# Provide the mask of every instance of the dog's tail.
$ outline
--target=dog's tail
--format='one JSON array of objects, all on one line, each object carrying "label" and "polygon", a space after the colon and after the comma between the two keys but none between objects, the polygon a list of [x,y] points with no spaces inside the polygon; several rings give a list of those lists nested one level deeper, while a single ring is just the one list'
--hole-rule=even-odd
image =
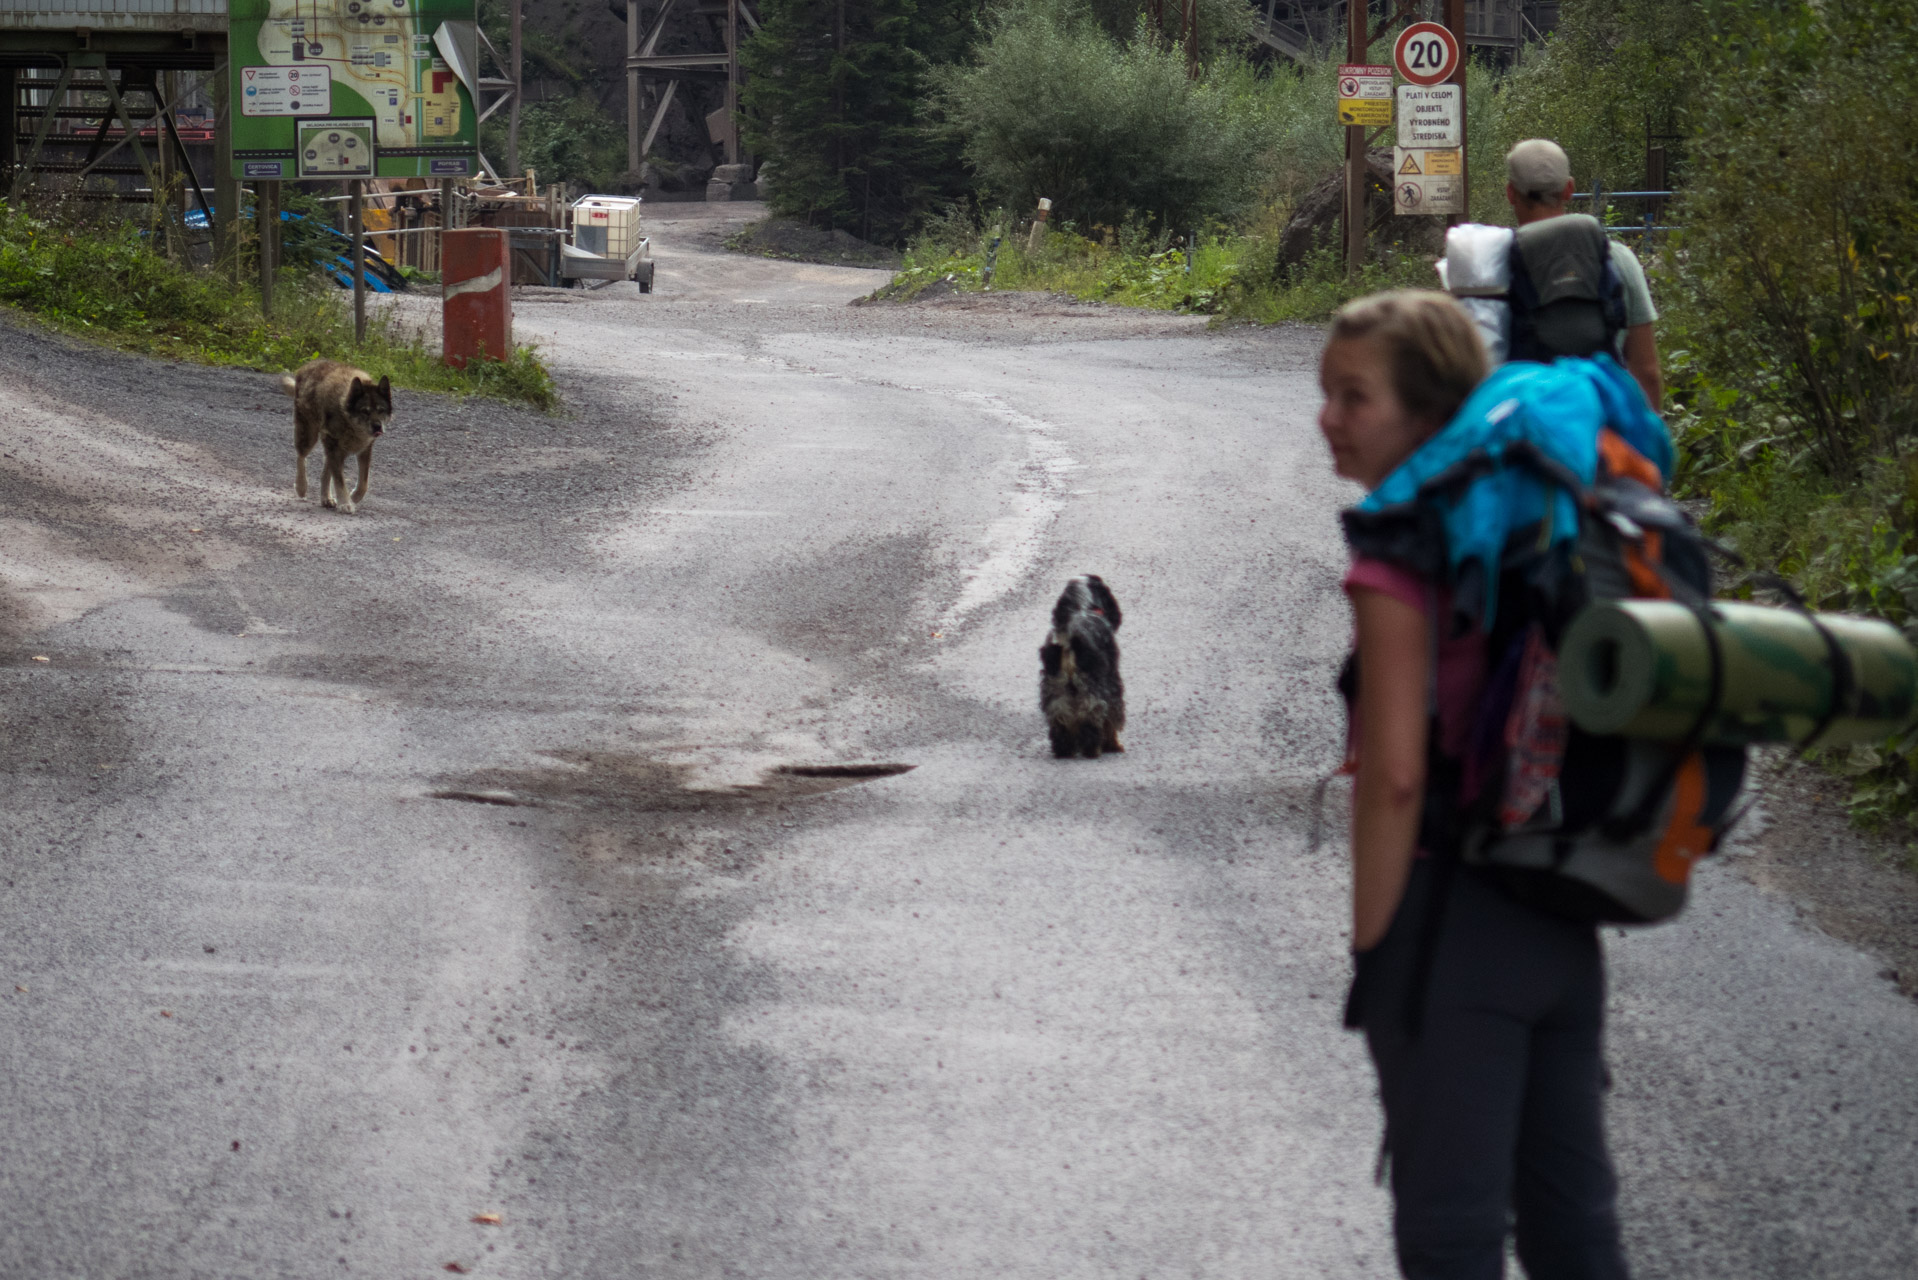
[{"label": "dog's tail", "polygon": [[294,376],[290,374],[284,374],[279,378],[278,388],[284,395],[293,396],[296,392],[296,381]]}]

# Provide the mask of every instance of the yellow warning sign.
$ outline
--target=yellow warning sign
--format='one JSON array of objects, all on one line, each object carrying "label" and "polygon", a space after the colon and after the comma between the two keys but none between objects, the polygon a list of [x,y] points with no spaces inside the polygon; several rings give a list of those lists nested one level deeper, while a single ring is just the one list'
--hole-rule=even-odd
[{"label": "yellow warning sign", "polygon": [[1448,150],[1427,150],[1423,152],[1426,173],[1433,175],[1458,175],[1462,173],[1461,151],[1457,149]]},{"label": "yellow warning sign", "polygon": [[1412,151],[1403,152],[1403,160],[1397,170],[1398,174],[1420,174],[1424,172],[1418,162],[1417,153]]},{"label": "yellow warning sign", "polygon": [[1371,127],[1391,124],[1393,120],[1393,100],[1388,97],[1353,98],[1341,97],[1338,102],[1339,124],[1349,126],[1353,125]]}]

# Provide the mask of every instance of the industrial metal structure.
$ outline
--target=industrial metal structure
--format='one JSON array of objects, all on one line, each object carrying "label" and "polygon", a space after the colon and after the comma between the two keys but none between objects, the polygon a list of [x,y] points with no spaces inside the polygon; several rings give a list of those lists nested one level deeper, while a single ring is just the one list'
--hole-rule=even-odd
[{"label": "industrial metal structure", "polygon": [[[738,51],[741,40],[760,29],[757,17],[749,0],[661,0],[651,20],[641,27],[640,0],[626,0],[628,103],[628,169],[637,171],[652,147],[682,81],[706,81],[725,85],[724,105],[707,118],[711,141],[723,146],[726,165],[740,162],[736,117],[740,79]],[[661,54],[657,49],[668,23],[677,11],[710,18],[717,48]],[[651,120],[642,130],[643,102],[651,98]]]},{"label": "industrial metal structure", "polygon": [[[150,200],[177,189],[190,191],[198,213],[211,216],[223,255],[232,251],[231,219],[221,215],[237,207],[235,182],[214,159],[228,149],[226,97],[227,0],[0,0],[0,189],[14,198],[51,186],[81,200]],[[183,107],[205,105],[182,126]]]},{"label": "industrial metal structure", "polygon": [[[1317,58],[1345,45],[1347,0],[1255,0],[1257,11],[1253,33],[1256,40],[1278,54],[1300,61]],[[1465,0],[1466,44],[1469,50],[1508,63],[1520,59],[1525,43],[1536,43],[1557,24],[1559,0]],[[1383,17],[1394,6],[1374,0],[1370,7],[1377,17]]]}]

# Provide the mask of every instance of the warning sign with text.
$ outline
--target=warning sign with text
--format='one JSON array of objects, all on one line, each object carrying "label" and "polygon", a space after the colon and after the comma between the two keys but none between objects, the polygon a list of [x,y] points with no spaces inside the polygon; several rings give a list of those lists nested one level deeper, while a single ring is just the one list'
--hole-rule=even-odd
[{"label": "warning sign with text", "polygon": [[1425,86],[1407,84],[1398,86],[1398,146],[1405,148],[1434,148],[1457,147],[1463,143],[1463,106],[1460,85],[1446,84]]},{"label": "warning sign with text", "polygon": [[1462,174],[1462,154],[1458,148],[1440,149],[1421,149],[1395,148],[1395,174],[1416,176],[1456,176]]},{"label": "warning sign with text", "polygon": [[1405,216],[1450,215],[1464,213],[1463,151],[1459,148],[1437,149],[1399,147],[1394,151],[1394,213]]},{"label": "warning sign with text", "polygon": [[1393,74],[1390,66],[1358,64],[1347,64],[1339,67],[1338,92],[1338,112],[1340,125],[1378,126],[1391,124]]}]

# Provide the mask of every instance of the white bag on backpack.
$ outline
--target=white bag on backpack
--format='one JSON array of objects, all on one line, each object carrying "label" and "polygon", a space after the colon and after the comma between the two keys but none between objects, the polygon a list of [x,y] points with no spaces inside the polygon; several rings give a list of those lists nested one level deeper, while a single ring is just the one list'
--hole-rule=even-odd
[{"label": "white bag on backpack", "polygon": [[1507,357],[1512,319],[1510,305],[1501,299],[1468,296],[1455,299],[1472,319],[1485,344],[1490,362],[1494,366],[1504,363]]},{"label": "white bag on backpack", "polygon": [[1507,294],[1511,281],[1510,259],[1515,233],[1512,228],[1467,223],[1452,227],[1447,231],[1444,267],[1441,277],[1446,289],[1457,297],[1498,297]]},{"label": "white bag on backpack", "polygon": [[1455,226],[1447,231],[1445,256],[1437,266],[1442,286],[1456,298],[1471,317],[1485,343],[1491,364],[1498,365],[1506,361],[1511,329],[1511,308],[1504,298],[1511,284],[1510,260],[1515,232],[1510,228],[1468,223]]}]

